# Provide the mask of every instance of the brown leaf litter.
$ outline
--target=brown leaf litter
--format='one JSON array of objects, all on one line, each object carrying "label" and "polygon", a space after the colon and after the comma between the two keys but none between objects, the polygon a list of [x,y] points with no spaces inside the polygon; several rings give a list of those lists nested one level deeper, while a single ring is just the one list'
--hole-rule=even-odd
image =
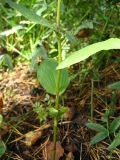
[{"label": "brown leaf litter", "polygon": [[[49,141],[46,146],[45,148],[46,152],[46,154],[44,156],[44,160],[52,160],[53,154],[53,149],[54,143],[50,141]],[[63,155],[64,154],[64,150],[63,147],[62,147],[60,142],[58,140],[56,143],[56,156],[55,160],[59,160]]]},{"label": "brown leaf litter", "polygon": [[[19,63],[14,69],[14,71],[9,73],[7,72],[2,73],[2,78],[0,81],[0,111],[3,115],[5,120],[6,132],[4,127],[2,130],[2,138],[4,139],[8,138],[8,150],[2,159],[2,160],[6,160],[11,154],[11,159],[15,159],[32,160],[34,158],[42,160],[51,160],[51,158],[53,143],[50,139],[53,137],[53,133],[51,119],[48,119],[47,123],[40,125],[32,108],[33,103],[38,101],[42,102],[44,101],[45,93],[43,89],[39,85],[36,79],[35,74],[30,74],[29,69],[29,65]],[[88,120],[88,115],[90,112],[90,103],[91,91],[90,82],[88,78],[83,84],[83,93],[79,97],[79,91],[80,87],[74,81],[71,85],[66,92],[64,102],[68,109],[64,116],[64,121],[62,122],[60,121],[58,126],[59,130],[57,136],[58,139],[57,144],[57,160],[71,160],[75,158],[77,160],[81,158],[84,160],[105,160],[109,159],[107,148],[108,144],[103,142],[98,144],[94,146],[89,145],[91,135],[89,130],[84,126]],[[96,121],[99,119],[106,109],[110,107],[110,104],[105,103],[104,99],[110,101],[112,93],[110,89],[109,91],[106,86],[107,85],[113,82],[120,80],[120,66],[116,65],[111,65],[101,71],[101,80],[98,82],[94,80],[94,92],[93,96],[94,110],[94,120]],[[119,112],[120,105],[119,100],[119,93],[117,93],[117,99],[116,108]],[[40,92],[35,95],[30,92],[35,88]],[[118,160],[119,160],[118,150],[112,154]],[[21,119],[18,117],[22,115],[30,113],[30,116],[23,117],[26,119]],[[10,121],[14,118],[12,126]],[[7,125],[8,121],[9,122],[11,124]]]}]

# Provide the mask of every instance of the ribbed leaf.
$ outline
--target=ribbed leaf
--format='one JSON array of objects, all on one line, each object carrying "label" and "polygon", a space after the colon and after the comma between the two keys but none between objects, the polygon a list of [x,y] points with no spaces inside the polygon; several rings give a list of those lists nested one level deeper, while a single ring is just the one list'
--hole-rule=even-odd
[{"label": "ribbed leaf", "polygon": [[112,84],[108,85],[108,89],[109,88],[113,90],[120,90],[120,81],[119,81],[117,82],[116,82]]},{"label": "ribbed leaf", "polygon": [[3,141],[1,139],[0,142],[0,157],[5,153],[6,149],[6,147]]},{"label": "ribbed leaf", "polygon": [[113,121],[112,121],[110,125],[110,130],[109,128],[110,132],[110,133],[114,133],[120,126],[120,117],[115,118]]},{"label": "ribbed leaf", "polygon": [[115,138],[111,144],[108,148],[108,150],[112,150],[111,151],[115,149],[116,147],[120,145],[120,133],[118,133]]},{"label": "ribbed leaf", "polygon": [[[44,60],[43,60],[40,66],[38,67],[37,72],[37,76],[40,83],[47,92],[54,95],[56,94],[57,73],[58,71],[57,72],[56,68],[58,64],[57,61],[51,58],[49,58]],[[65,90],[67,87],[69,83],[68,71],[65,69],[63,70],[61,70],[60,82],[59,87],[59,93],[62,94]]]},{"label": "ribbed leaf", "polygon": [[101,132],[97,134],[91,139],[91,144],[93,145],[103,140],[108,136],[108,132]]},{"label": "ribbed leaf", "polygon": [[75,52],[71,53],[71,55],[69,56],[62,62],[58,65],[57,69],[60,69],[64,68],[69,67],[69,66],[84,60],[88,58],[90,56],[100,51],[105,50],[116,49],[120,49],[120,39],[116,38],[112,38],[108,39],[108,40],[96,43],[93,44],[79,50]]},{"label": "ribbed leaf", "polygon": [[101,125],[96,123],[87,123],[86,126],[91,129],[99,132],[107,132],[107,129]]},{"label": "ribbed leaf", "polygon": [[18,4],[10,0],[6,0],[6,1],[10,6],[11,8],[15,9],[19,12],[25,17],[31,21],[37,23],[35,24],[40,24],[49,28],[52,28],[53,30],[53,26],[49,23],[50,22],[45,19],[37,15],[29,9],[24,6],[20,4]]}]

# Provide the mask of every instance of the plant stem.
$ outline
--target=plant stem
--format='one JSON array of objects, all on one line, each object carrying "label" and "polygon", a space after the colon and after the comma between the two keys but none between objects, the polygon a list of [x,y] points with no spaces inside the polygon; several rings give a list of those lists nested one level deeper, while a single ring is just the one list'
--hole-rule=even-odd
[{"label": "plant stem", "polygon": [[[57,5],[57,14],[56,23],[58,31],[58,33],[56,33],[57,38],[58,42],[58,62],[59,64],[62,60],[62,56],[61,41],[60,26],[60,12],[61,4],[61,0],[58,0]],[[53,141],[54,142],[53,151],[53,160],[55,160],[56,156],[56,148],[57,134],[58,118],[56,115],[54,118],[54,130],[53,128],[54,132]],[[57,71],[57,75],[56,90],[56,96],[55,107],[58,111],[59,109],[59,97],[60,99],[59,91],[59,87],[61,74],[61,70],[59,70]]]}]

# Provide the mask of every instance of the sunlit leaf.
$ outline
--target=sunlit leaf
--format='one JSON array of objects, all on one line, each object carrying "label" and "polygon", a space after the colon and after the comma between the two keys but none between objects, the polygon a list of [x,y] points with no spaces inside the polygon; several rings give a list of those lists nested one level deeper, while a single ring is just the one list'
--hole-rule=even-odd
[{"label": "sunlit leaf", "polygon": [[100,51],[105,50],[116,49],[120,49],[120,39],[116,38],[112,38],[108,39],[108,40],[96,43],[93,44],[79,50],[75,52],[71,53],[71,55],[70,55],[62,62],[58,65],[57,69],[60,69],[65,68],[77,63],[86,59],[90,56]]},{"label": "sunlit leaf", "polygon": [[49,23],[50,22],[45,19],[39,16],[29,9],[25,7],[25,6],[14,2],[10,0],[6,0],[6,1],[10,6],[11,8],[15,9],[19,12],[25,17],[31,21],[37,24],[40,24],[49,28],[53,28],[51,29],[55,28]]}]

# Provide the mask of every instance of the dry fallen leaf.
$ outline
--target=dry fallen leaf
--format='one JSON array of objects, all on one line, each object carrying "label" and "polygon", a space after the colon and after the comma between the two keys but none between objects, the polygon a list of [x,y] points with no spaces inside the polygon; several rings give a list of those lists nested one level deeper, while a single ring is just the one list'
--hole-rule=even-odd
[{"label": "dry fallen leaf", "polygon": [[4,125],[3,125],[1,130],[0,128],[0,138],[2,138],[9,132],[10,128],[10,126],[4,123]]},{"label": "dry fallen leaf", "polygon": [[37,140],[41,138],[42,134],[42,131],[32,131],[28,132],[25,136],[25,144],[30,147],[30,146],[34,145],[37,141]]},{"label": "dry fallen leaf", "polygon": [[68,110],[64,113],[63,118],[66,120],[72,120],[74,117],[76,113],[76,111],[75,107],[66,107],[67,109]]},{"label": "dry fallen leaf", "polygon": [[74,160],[74,157],[72,152],[69,152],[66,157],[66,160]]},{"label": "dry fallen leaf", "polygon": [[65,150],[67,150],[67,152],[76,152],[78,150],[76,145],[72,143],[72,144],[67,145],[65,146]]},{"label": "dry fallen leaf", "polygon": [[84,29],[80,29],[75,35],[78,39],[81,38],[87,38],[91,36],[93,30],[88,28],[82,28]]},{"label": "dry fallen leaf", "polygon": [[[54,143],[49,141],[47,145],[46,146],[46,155],[48,156],[44,157],[44,160],[52,160],[53,149]],[[64,154],[64,150],[63,147],[62,147],[60,142],[58,140],[56,143],[56,156],[55,160],[59,160],[63,155]]]}]

